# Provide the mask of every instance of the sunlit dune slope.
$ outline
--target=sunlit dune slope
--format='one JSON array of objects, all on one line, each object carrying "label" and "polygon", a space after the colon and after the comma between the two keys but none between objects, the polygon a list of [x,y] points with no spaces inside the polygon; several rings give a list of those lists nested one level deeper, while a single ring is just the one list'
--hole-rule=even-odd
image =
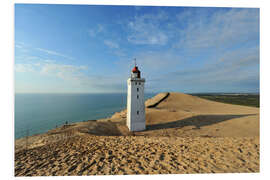
[{"label": "sunlit dune slope", "polygon": [[[229,136],[244,137],[259,136],[259,108],[228,104],[216,102],[181,93],[161,93],[146,102],[146,107],[159,102],[156,106],[150,108],[146,108],[146,119],[147,131],[136,133],[141,134],[159,136],[209,136],[222,137]],[[124,111],[115,114],[112,118],[117,120],[121,119],[123,121],[126,117],[126,111]],[[163,99],[160,103],[160,99]]]}]

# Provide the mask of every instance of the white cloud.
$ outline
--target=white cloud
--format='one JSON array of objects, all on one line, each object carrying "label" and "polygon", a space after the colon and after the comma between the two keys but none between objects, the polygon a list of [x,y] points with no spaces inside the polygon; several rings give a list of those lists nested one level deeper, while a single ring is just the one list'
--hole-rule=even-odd
[{"label": "white cloud", "polygon": [[181,62],[181,58],[177,55],[176,55],[172,52],[168,51],[162,52],[158,52],[148,51],[150,52],[146,52],[142,53],[136,55],[137,59],[138,65],[142,66],[145,70],[146,71],[153,73],[159,72],[162,73],[163,71],[167,71],[167,72],[174,67],[180,64]]},{"label": "white cloud", "polygon": [[52,62],[54,61],[48,61],[44,60],[46,61],[36,63],[28,64],[15,64],[15,72],[32,72],[39,73],[42,75],[56,76],[56,77],[67,80],[75,80],[84,75],[80,72],[88,69],[88,67],[86,66],[82,66],[84,65],[79,66],[64,64],[57,64]]},{"label": "white cloud", "polygon": [[41,69],[40,73],[44,75],[52,76],[65,80],[65,81],[70,83],[70,85],[75,85],[76,89],[74,89],[75,92],[77,88],[78,89],[83,89],[87,92],[121,92],[125,88],[122,83],[126,81],[123,78],[123,76],[117,75],[110,75],[108,76],[104,75],[100,76],[94,75],[89,76],[82,72],[88,69],[88,67],[86,66],[79,66],[60,64],[44,64]]},{"label": "white cloud", "polygon": [[62,79],[67,80],[79,80],[82,75],[83,77],[81,70],[86,70],[89,68],[86,66],[78,66],[62,64],[49,63],[45,63],[44,65],[43,63],[40,69],[40,73],[46,75],[55,76]]},{"label": "white cloud", "polygon": [[203,14],[200,16],[193,16],[197,13],[195,10],[193,14],[189,11],[185,11],[177,16],[179,20],[186,19],[190,19],[187,23],[186,28],[179,30],[179,42],[175,44],[175,47],[199,48],[220,47],[226,47],[246,42],[251,40],[258,39],[259,35],[259,13],[258,9],[232,9],[228,11],[217,11],[211,15],[207,16]]},{"label": "white cloud", "polygon": [[252,88],[250,89],[259,88],[259,48],[257,45],[256,47],[243,49],[239,50],[229,51],[217,57],[216,61],[211,63],[205,64],[196,68],[188,68],[180,70],[174,72],[170,72],[164,75],[157,75],[154,79],[153,86],[160,87],[159,82],[165,82],[162,86],[175,87],[178,83],[180,88],[184,89],[186,87],[193,87],[193,92],[198,87],[200,91],[204,89],[208,90],[217,91],[224,89],[224,91],[235,88],[237,90]]},{"label": "white cloud", "polygon": [[28,48],[29,46],[22,42],[15,42],[15,51],[17,51],[24,52],[24,53],[28,52]]},{"label": "white cloud", "polygon": [[21,55],[15,55],[16,57],[15,56],[16,61],[26,61],[31,62],[32,60],[32,62],[41,60],[41,58],[37,56],[33,56],[24,54],[19,54]]},{"label": "white cloud", "polygon": [[135,53],[133,57],[129,57],[121,58],[117,61],[115,63],[121,71],[118,72],[124,76],[122,77],[129,77],[130,74],[133,67],[134,67],[134,63],[133,58],[136,57],[136,61],[138,66],[142,73],[142,76],[147,79],[147,81],[151,80],[157,77],[159,77],[165,74],[166,73],[175,71],[178,68],[182,66],[180,66],[183,62],[183,61],[182,57],[178,55],[171,51],[147,51],[145,52]]},{"label": "white cloud", "polygon": [[221,55],[220,60],[215,64],[218,65],[223,66],[223,68],[232,69],[243,69],[244,67],[251,66],[259,65],[259,46],[255,46],[257,47],[250,48],[246,48],[238,50],[233,51],[229,51]]},{"label": "white cloud", "polygon": [[96,35],[105,31],[104,25],[98,24],[95,28],[89,29],[88,32],[91,38],[92,37],[96,37]]},{"label": "white cloud", "polygon": [[24,47],[21,45],[16,44],[15,47],[21,49]]},{"label": "white cloud", "polygon": [[15,64],[15,72],[33,72],[34,70],[34,66],[31,64]]},{"label": "white cloud", "polygon": [[161,22],[167,19],[168,17],[165,12],[161,11],[159,13],[155,14],[146,14],[139,16],[135,16],[133,20],[128,23],[127,26],[129,28],[130,32],[127,38],[129,42],[136,44],[141,44],[160,45],[164,45],[168,42],[168,37],[166,31],[163,30],[161,26]]},{"label": "white cloud", "polygon": [[104,44],[108,46],[110,48],[117,48],[115,49],[119,48],[119,45],[115,42],[108,40],[104,40]]},{"label": "white cloud", "polygon": [[[61,84],[66,86],[68,83],[68,87],[73,87],[72,92],[122,92],[126,87],[124,82],[126,81],[125,77],[119,74],[115,75],[104,75],[100,76],[96,75],[88,75],[88,66],[82,65],[76,65],[64,64],[54,63],[54,61],[49,61],[44,60],[37,62],[30,64],[31,63],[25,64],[15,64],[15,72],[20,73],[25,73],[30,72],[38,74],[43,78],[49,77],[54,78],[59,80],[59,89],[57,91],[61,90],[60,86]],[[52,88],[49,84],[48,87],[48,89]],[[46,92],[46,89],[43,89],[42,92]],[[26,82],[23,83],[26,84]],[[34,89],[31,90],[34,91]]]},{"label": "white cloud", "polygon": [[46,54],[54,55],[66,58],[70,59],[74,59],[72,57],[65,55],[61,53],[49,50],[41,48],[35,48],[35,49],[40,51],[43,52],[48,53]]}]

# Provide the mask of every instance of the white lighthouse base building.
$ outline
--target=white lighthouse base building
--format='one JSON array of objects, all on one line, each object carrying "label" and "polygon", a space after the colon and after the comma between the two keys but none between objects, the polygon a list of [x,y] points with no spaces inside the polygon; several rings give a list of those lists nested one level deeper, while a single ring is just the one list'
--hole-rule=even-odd
[{"label": "white lighthouse base building", "polygon": [[127,125],[130,131],[141,131],[146,129],[145,116],[144,92],[144,86],[145,80],[144,78],[140,78],[140,72],[137,67],[136,65],[132,71],[131,77],[127,80],[128,87],[127,100]]}]

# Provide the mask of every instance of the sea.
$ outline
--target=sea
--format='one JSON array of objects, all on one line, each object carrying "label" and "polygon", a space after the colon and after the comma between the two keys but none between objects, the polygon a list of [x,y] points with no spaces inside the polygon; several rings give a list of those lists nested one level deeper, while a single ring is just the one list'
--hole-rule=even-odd
[{"label": "sea", "polygon": [[[126,108],[127,98],[127,94],[123,93],[101,94],[23,94],[19,93],[15,95],[15,139],[16,139],[37,134],[44,133],[51,129],[64,125],[66,123],[71,123],[91,120],[95,120],[112,116],[116,112],[118,112]],[[145,93],[145,100],[149,99],[155,95],[155,93]]]}]

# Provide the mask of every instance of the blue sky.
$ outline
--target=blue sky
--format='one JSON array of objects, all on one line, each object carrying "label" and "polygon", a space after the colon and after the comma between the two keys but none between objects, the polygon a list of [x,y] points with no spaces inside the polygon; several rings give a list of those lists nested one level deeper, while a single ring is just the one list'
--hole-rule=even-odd
[{"label": "blue sky", "polygon": [[175,7],[119,6],[65,5],[15,4],[15,93],[99,93],[126,92],[126,81],[134,64],[133,59],[137,58],[137,63],[146,81],[145,88],[147,92],[177,91],[186,93],[207,92],[259,92],[259,9],[253,8],[207,8]]}]

